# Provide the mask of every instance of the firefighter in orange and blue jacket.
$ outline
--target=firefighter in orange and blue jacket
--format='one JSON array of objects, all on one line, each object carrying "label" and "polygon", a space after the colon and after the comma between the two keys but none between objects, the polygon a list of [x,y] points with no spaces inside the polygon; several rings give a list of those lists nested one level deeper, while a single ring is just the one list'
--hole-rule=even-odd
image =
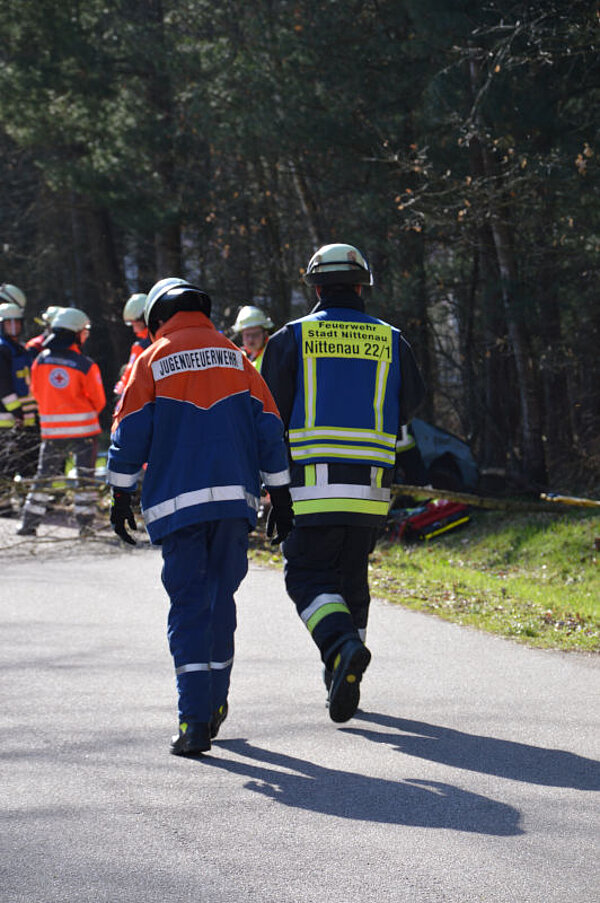
[{"label": "firefighter in orange and blue jacket", "polygon": [[286,428],[291,458],[291,488],[296,526],[283,544],[286,588],[322,656],[330,717],[335,722],[346,722],[355,712],[360,700],[360,680],[372,657],[364,643],[369,609],[368,558],[388,511],[398,436],[422,399],[424,387],[411,350],[399,330],[365,312],[362,287],[373,283],[369,266],[361,252],[351,245],[334,244],[321,247],[309,262],[304,281],[315,288],[319,302],[309,315],[288,324],[271,337],[266,349],[261,372],[273,394]]},{"label": "firefighter in orange and blue jacket", "polygon": [[17,533],[26,536],[34,536],[46,512],[51,494],[50,484],[52,477],[63,475],[65,461],[69,453],[73,453],[79,482],[75,488],[74,511],[81,536],[91,533],[97,493],[92,483],[94,477],[98,435],[101,431],[98,416],[105,406],[106,400],[99,367],[93,360],[82,353],[81,348],[89,335],[90,323],[87,313],[75,308],[65,308],[53,318],[51,333],[45,341],[43,349],[33,363],[31,375],[32,391],[38,403],[41,429],[41,443],[36,477],[25,503],[22,523]]},{"label": "firefighter in orange and blue jacket", "polygon": [[126,527],[135,528],[130,497],[147,461],[142,490],[142,512],[151,541],[162,546],[163,563],[162,580],[170,599],[168,638],[175,669],[179,704],[179,734],[172,739],[171,752],[176,755],[196,755],[207,751],[227,713],[236,621],[234,594],[247,571],[248,532],[256,523],[262,481],[269,490],[275,508],[270,530],[279,532],[273,541],[281,541],[293,526],[288,464],[281,419],[267,386],[242,351],[216,330],[210,319],[211,297],[195,286],[175,277],[159,281],[148,293],[144,314],[154,343],[139,356],[115,415],[108,459],[108,480],[114,489],[111,519],[115,532],[127,542],[133,541]]},{"label": "firefighter in orange and blue jacket", "polygon": [[39,443],[39,430],[37,420],[37,406],[30,389],[30,368],[32,356],[19,341],[22,330],[24,311],[20,304],[13,302],[0,303],[0,515],[11,515],[10,491],[14,477],[17,473],[24,477],[31,477],[35,472]]}]

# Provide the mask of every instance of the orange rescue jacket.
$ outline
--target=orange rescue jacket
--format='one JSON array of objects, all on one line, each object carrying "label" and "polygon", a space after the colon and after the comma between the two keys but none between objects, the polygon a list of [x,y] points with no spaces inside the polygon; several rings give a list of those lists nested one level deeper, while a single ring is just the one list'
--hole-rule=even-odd
[{"label": "orange rescue jacket", "polygon": [[42,439],[82,438],[99,434],[101,430],[98,415],[105,406],[106,400],[99,367],[92,359],[82,354],[78,346],[74,344],[69,347],[59,348],[46,347],[33,362],[31,373],[31,389],[38,403]]}]

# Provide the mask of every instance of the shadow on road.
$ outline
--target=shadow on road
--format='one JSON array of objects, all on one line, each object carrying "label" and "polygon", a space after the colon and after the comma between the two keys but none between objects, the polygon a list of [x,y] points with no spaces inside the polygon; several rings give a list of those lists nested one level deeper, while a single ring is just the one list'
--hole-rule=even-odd
[{"label": "shadow on road", "polygon": [[372,822],[447,829],[499,836],[516,836],[524,833],[519,826],[519,812],[513,807],[445,783],[419,780],[394,781],[328,768],[294,757],[253,746],[243,739],[218,741],[218,746],[252,761],[243,761],[206,756],[202,760],[202,767],[209,765],[251,778],[245,787],[288,806],[339,817]]},{"label": "shadow on road", "polygon": [[397,750],[405,754],[459,768],[528,783],[590,791],[600,791],[600,762],[565,751],[532,746],[511,741],[469,734],[443,727],[377,713],[367,713],[358,711],[354,719],[394,729],[391,733],[356,727],[343,728],[344,732],[355,734],[377,743],[383,743],[396,746]]}]

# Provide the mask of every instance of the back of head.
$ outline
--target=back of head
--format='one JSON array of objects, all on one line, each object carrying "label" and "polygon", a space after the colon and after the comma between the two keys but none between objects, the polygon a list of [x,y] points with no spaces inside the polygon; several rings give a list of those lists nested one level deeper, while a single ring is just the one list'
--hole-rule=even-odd
[{"label": "back of head", "polygon": [[130,325],[135,321],[143,319],[144,310],[147,298],[147,295],[143,293],[135,293],[130,296],[125,305],[123,311],[123,319],[126,324]]},{"label": "back of head", "polygon": [[51,323],[53,332],[61,329],[70,331],[76,334],[91,326],[89,316],[83,311],[76,308],[62,308],[54,316]]},{"label": "back of head", "polygon": [[82,345],[81,333],[85,329],[90,329],[91,325],[89,318],[85,312],[76,308],[61,308],[52,320],[50,333],[43,343],[43,348],[50,348],[55,350],[67,348],[73,344]]},{"label": "back of head", "polygon": [[51,327],[54,320],[57,315],[65,309],[63,306],[52,305],[47,308],[42,312],[41,316],[41,320],[47,327]]},{"label": "back of head", "polygon": [[182,311],[201,312],[210,318],[211,308],[211,300],[209,295],[196,286],[178,277],[169,277],[156,283],[150,290],[147,297],[143,313],[150,332],[154,335],[162,323],[166,322],[177,313]]},{"label": "back of head", "polygon": [[336,286],[373,285],[372,274],[368,263],[362,252],[352,245],[337,243],[323,246],[317,250],[310,260],[303,278],[305,283],[312,286]]}]

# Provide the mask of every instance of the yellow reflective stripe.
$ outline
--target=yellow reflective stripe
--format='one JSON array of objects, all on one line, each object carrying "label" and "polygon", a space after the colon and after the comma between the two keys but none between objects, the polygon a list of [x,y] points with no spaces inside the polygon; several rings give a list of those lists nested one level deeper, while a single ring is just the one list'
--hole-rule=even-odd
[{"label": "yellow reflective stripe", "polygon": [[382,487],[382,482],[383,478],[384,468],[374,468],[375,472],[374,476],[373,485],[380,488]]},{"label": "yellow reflective stripe", "polygon": [[4,401],[4,405],[8,412],[11,412],[17,410],[21,407],[21,399],[17,399],[14,401]]},{"label": "yellow reflective stripe", "polygon": [[377,365],[376,380],[376,384],[374,402],[375,428],[377,432],[381,433],[383,429],[383,406],[385,398],[387,382],[389,371],[389,364],[381,360]]},{"label": "yellow reflective stripe", "polygon": [[306,464],[305,467],[304,476],[304,480],[305,486],[316,486],[316,468],[315,464]]},{"label": "yellow reflective stripe", "polygon": [[359,513],[373,515],[386,515],[389,507],[389,502],[360,499],[342,498],[325,498],[293,502],[294,514],[299,515],[317,513],[338,512]]},{"label": "yellow reflective stripe", "polygon": [[458,526],[468,522],[469,520],[469,515],[462,518],[452,522],[432,532],[425,534],[420,538],[427,540]]},{"label": "yellow reflective stripe", "polygon": [[314,426],[310,429],[289,429],[290,442],[295,443],[312,440],[327,441],[350,441],[354,440],[367,442],[372,441],[390,448],[395,448],[396,440],[396,435],[392,433],[386,433],[382,430],[354,428],[350,429],[326,426]]},{"label": "yellow reflective stripe", "polygon": [[323,606],[309,619],[306,625],[310,633],[312,634],[316,626],[327,616],[331,614],[341,612],[349,615],[350,613],[346,605],[342,603],[331,603]]},{"label": "yellow reflective stripe", "polygon": [[322,445],[313,446],[291,447],[293,461],[301,461],[308,458],[317,457],[340,460],[355,459],[363,460],[367,459],[376,461],[383,465],[393,465],[395,461],[395,454],[374,446],[360,446],[354,447],[350,446]]},{"label": "yellow reflective stripe", "polygon": [[305,416],[304,421],[306,426],[310,427],[314,425],[316,414],[316,395],[317,391],[316,376],[316,361],[312,358],[303,358],[305,405]]}]

